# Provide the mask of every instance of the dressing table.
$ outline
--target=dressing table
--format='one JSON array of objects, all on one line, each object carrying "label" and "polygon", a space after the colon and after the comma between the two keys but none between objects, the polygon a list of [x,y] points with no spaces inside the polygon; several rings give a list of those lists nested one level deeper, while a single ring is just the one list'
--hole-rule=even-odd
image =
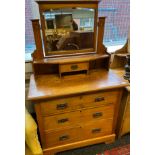
[{"label": "dressing table", "polygon": [[[123,89],[129,84],[113,72],[109,70],[110,55],[103,43],[105,17],[98,17],[98,8],[99,0],[38,0],[37,2],[39,7],[40,15],[40,20],[36,19],[32,20],[36,49],[32,54],[33,60],[33,70],[34,74],[30,76],[30,84],[28,96],[28,99],[34,104],[41,143],[44,155],[53,155],[58,152],[103,142],[110,143],[114,142],[116,129],[117,119]],[[64,48],[49,48],[50,43],[48,39],[47,40],[48,35],[54,36],[54,31],[61,36],[58,42],[64,40]],[[88,40],[83,39],[79,41],[81,34],[86,34],[85,38],[87,38],[87,34],[93,36],[90,40],[92,40],[92,44],[87,44],[87,46],[79,46],[79,42],[84,44]],[[47,29],[46,22],[50,18],[53,23],[53,29]],[[74,31],[71,24],[73,20],[78,24],[78,30]],[[82,25],[84,21],[89,21],[89,24]],[[78,34],[71,38],[72,34]],[[65,38],[70,38],[67,40],[63,39]]]}]

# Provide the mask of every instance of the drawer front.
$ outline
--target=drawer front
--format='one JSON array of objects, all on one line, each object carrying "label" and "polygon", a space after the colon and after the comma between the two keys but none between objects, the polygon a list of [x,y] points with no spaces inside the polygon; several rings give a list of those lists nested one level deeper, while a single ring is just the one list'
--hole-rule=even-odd
[{"label": "drawer front", "polygon": [[83,63],[79,63],[67,64],[60,64],[59,68],[61,73],[64,72],[71,72],[75,71],[88,70],[89,67],[89,63],[87,62],[81,62]]},{"label": "drawer front", "polygon": [[103,120],[99,120],[89,123],[86,124],[81,127],[81,135],[80,139],[83,140],[81,139],[86,139],[98,137],[110,134],[112,134],[112,127],[113,119],[105,119]]},{"label": "drawer front", "polygon": [[114,104],[111,104],[97,108],[93,108],[84,110],[81,111],[81,122],[86,123],[89,121],[93,121],[101,119],[113,118],[114,110]]},{"label": "drawer front", "polygon": [[79,139],[80,127],[78,128],[79,127],[75,128],[63,130],[56,131],[48,133],[45,133],[45,146],[48,147],[60,145],[66,144],[80,140]]},{"label": "drawer front", "polygon": [[96,107],[104,105],[104,104],[115,103],[117,100],[119,93],[118,91],[110,91],[106,92],[102,92],[86,94],[72,97],[68,97],[64,98],[56,99],[42,102],[41,104],[41,108],[42,114],[43,116],[47,116],[53,114],[61,113],[73,110],[90,107]]},{"label": "drawer front", "polygon": [[74,112],[66,113],[52,116],[44,117],[43,118],[44,126],[44,130],[52,130],[65,127],[74,125],[80,122],[80,111],[76,111]]},{"label": "drawer front", "polygon": [[68,111],[73,110],[80,108],[80,97],[78,96],[76,97],[72,97],[59,99],[51,100],[45,102],[45,101],[41,103],[41,108],[42,114],[43,116],[47,116],[53,114],[60,113]]},{"label": "drawer front", "polygon": [[101,92],[85,95],[81,96],[81,103],[83,107],[83,108],[87,107],[91,106],[89,107],[99,106],[103,105],[107,103],[115,103],[117,101],[119,93],[118,91],[110,91],[108,92]]}]

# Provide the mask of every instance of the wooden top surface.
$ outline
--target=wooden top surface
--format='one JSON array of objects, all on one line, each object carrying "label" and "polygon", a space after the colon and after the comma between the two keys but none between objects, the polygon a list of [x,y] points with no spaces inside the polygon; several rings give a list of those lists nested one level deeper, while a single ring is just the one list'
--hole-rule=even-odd
[{"label": "wooden top surface", "polygon": [[83,93],[96,91],[101,90],[105,90],[115,88],[119,88],[123,87],[128,86],[128,83],[112,71],[110,70],[109,72],[105,70],[92,70],[89,75],[84,74],[78,75],[65,76],[60,79],[57,75],[38,75],[35,80],[34,75],[31,75],[30,80],[30,84],[28,96],[28,100],[36,100],[45,99],[63,96],[78,94]]},{"label": "wooden top surface", "polygon": [[[125,73],[125,69],[123,68],[115,68],[117,69],[112,69],[113,72],[117,74],[120,78],[124,79],[124,77],[123,77]],[[130,85],[126,87],[126,90],[130,92]],[[129,85],[129,81],[128,80],[124,80],[128,83]]]},{"label": "wooden top surface", "polygon": [[91,31],[78,30],[76,31],[72,31],[71,33],[75,34],[73,33],[77,34],[76,33],[82,34],[80,33],[94,33],[94,31],[90,30]]},{"label": "wooden top surface", "polygon": [[106,58],[110,56],[106,54],[102,55],[98,54],[92,54],[94,55],[89,55],[75,56],[65,57],[61,58],[63,57],[59,58],[61,57],[57,58],[45,58],[40,60],[34,61],[34,64],[64,64],[70,62],[70,63],[83,62],[90,61],[98,59]]},{"label": "wooden top surface", "polygon": [[122,53],[124,54],[121,53],[119,54],[114,54],[120,57],[125,57],[130,54],[128,53]]}]

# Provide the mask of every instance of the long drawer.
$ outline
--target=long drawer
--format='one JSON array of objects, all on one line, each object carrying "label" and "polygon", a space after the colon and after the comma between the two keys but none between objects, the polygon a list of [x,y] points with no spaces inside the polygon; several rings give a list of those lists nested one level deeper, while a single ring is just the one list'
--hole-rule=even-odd
[{"label": "long drawer", "polygon": [[79,139],[80,131],[80,127],[75,127],[77,128],[73,128],[61,130],[50,132],[45,132],[45,147],[49,147],[54,146],[66,144],[80,140]]},{"label": "long drawer", "polygon": [[101,106],[107,103],[115,103],[117,100],[119,92],[117,91],[112,91],[102,92],[102,91],[97,93],[93,93],[82,95],[72,97],[68,97],[59,99],[55,99],[46,101],[40,103],[41,105],[41,111],[43,116],[53,115],[59,113],[61,113],[74,110],[90,107],[96,107]]},{"label": "long drawer", "polygon": [[44,127],[44,129],[45,131],[58,129],[64,128],[69,126],[73,126],[72,127],[79,124],[79,123],[83,123],[84,124],[91,121],[95,121],[101,119],[103,119],[112,118],[114,113],[114,104],[107,104],[107,105],[96,108],[91,108],[82,110],[78,110],[73,112],[71,112],[60,114],[49,116],[43,117]]}]

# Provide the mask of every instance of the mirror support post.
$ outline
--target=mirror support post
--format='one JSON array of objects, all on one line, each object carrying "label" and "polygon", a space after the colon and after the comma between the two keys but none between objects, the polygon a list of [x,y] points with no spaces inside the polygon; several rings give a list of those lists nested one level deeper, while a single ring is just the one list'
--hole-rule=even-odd
[{"label": "mirror support post", "polygon": [[40,29],[39,19],[30,20],[32,21],[32,24],[33,30],[35,43],[36,45],[36,49],[32,54],[33,60],[43,59],[44,58],[42,44],[41,36]]},{"label": "mirror support post", "polygon": [[97,43],[97,53],[100,54],[104,54],[105,52],[106,51],[102,48],[104,47],[103,44],[104,30],[105,22],[106,17],[99,17],[98,28]]}]

